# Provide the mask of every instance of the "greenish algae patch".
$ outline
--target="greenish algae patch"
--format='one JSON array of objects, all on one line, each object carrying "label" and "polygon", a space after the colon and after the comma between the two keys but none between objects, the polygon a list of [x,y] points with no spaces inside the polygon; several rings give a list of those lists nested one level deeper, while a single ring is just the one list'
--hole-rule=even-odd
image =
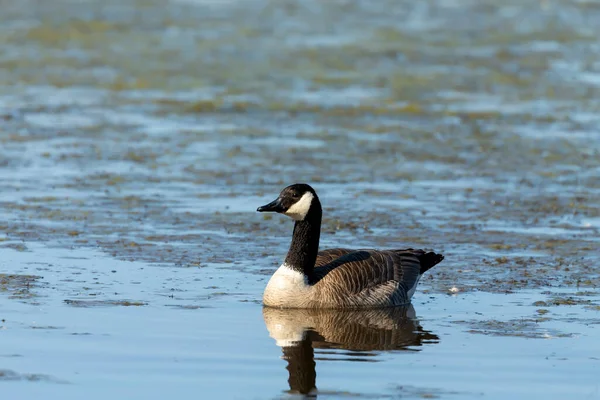
[{"label": "greenish algae patch", "polygon": [[8,294],[10,298],[17,299],[30,299],[38,296],[35,290],[39,286],[38,281],[43,277],[34,275],[25,275],[3,274],[0,273],[0,293]]}]

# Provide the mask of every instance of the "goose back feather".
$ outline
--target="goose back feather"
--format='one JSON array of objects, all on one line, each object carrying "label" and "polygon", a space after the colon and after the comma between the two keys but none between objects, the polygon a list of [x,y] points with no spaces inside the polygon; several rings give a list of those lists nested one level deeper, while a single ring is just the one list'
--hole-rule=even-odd
[{"label": "goose back feather", "polygon": [[422,250],[409,249],[399,250],[373,250],[329,249],[318,253],[312,283],[315,288],[315,300],[322,306],[346,308],[398,306],[408,304],[421,275],[443,259],[441,255],[431,252],[427,253]]}]

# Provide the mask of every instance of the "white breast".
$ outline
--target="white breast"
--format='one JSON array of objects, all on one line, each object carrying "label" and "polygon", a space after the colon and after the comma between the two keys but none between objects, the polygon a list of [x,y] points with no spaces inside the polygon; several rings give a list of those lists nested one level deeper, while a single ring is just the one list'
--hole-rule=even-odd
[{"label": "white breast", "polygon": [[277,270],[270,279],[265,289],[263,296],[263,301],[265,305],[279,307],[300,307],[307,301],[313,287],[309,285],[307,277],[302,273],[294,270],[284,263]]}]

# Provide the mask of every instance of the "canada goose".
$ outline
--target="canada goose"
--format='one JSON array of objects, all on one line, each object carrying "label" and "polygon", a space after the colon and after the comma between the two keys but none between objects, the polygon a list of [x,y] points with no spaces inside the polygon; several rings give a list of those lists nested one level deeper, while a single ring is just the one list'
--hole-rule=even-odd
[{"label": "canada goose", "polygon": [[322,209],[318,196],[312,187],[306,184],[298,183],[284,188],[277,199],[257,209],[258,212],[276,212],[281,213],[295,220],[292,242],[284,262],[270,278],[263,295],[263,305],[282,308],[340,308],[347,309],[389,307],[409,304],[418,282],[422,274],[443,260],[443,255],[418,249],[386,250],[357,250],[338,248],[318,251],[322,213]]}]

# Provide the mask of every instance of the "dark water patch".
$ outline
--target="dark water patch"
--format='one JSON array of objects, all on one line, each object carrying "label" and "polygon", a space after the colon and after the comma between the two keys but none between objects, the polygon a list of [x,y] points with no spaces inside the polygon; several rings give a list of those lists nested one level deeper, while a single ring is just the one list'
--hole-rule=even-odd
[{"label": "dark water patch", "polygon": [[184,305],[178,304],[167,304],[166,307],[185,310],[194,310],[206,308],[211,307],[206,305],[202,305],[182,304]]},{"label": "dark water patch", "polygon": [[521,319],[505,321],[492,320],[472,322],[467,324],[470,326],[469,333],[481,334],[495,336],[521,337],[526,338],[544,339],[555,338],[566,338],[573,337],[574,334],[562,332],[557,330],[545,328],[539,324],[546,321],[543,317],[535,319]]},{"label": "dark water patch", "polygon": [[19,251],[28,251],[28,249],[26,245],[22,243],[9,243],[1,245],[0,246],[0,247],[5,248],[13,249]]},{"label": "dark water patch", "polygon": [[55,326],[47,325],[49,326],[32,325],[34,326],[30,326],[30,329],[49,330],[60,330],[65,328],[63,327]]},{"label": "dark water patch", "polygon": [[0,381],[19,381],[38,382],[42,382],[59,383],[64,384],[68,382],[55,378],[49,375],[42,374],[28,373],[20,373],[10,370],[4,369],[0,369]]},{"label": "dark water patch", "polygon": [[73,307],[81,307],[85,308],[98,307],[110,307],[114,306],[133,307],[138,307],[148,305],[148,302],[129,300],[81,300],[65,299],[64,303]]},{"label": "dark water patch", "polygon": [[449,391],[437,388],[433,388],[417,387],[410,385],[400,385],[395,388],[400,398],[432,399],[444,398],[448,397],[452,398],[456,396],[460,396],[479,397],[485,395],[482,393],[468,393],[457,391]]}]

